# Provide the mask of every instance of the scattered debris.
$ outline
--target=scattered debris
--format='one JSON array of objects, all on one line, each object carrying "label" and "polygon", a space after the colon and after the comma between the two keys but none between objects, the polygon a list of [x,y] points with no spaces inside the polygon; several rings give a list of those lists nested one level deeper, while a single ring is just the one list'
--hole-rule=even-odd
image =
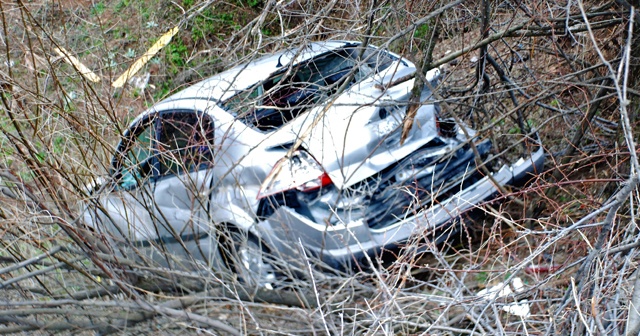
[{"label": "scattered debris", "polygon": [[54,47],[54,51],[68,63],[75,67],[87,80],[94,82],[100,82],[100,77],[82,63],[75,57],[62,47]]},{"label": "scattered debris", "polygon": [[[524,286],[522,281],[518,276],[512,280],[511,285],[503,283],[502,282],[497,285],[482,290],[478,292],[478,296],[485,298],[487,300],[492,300],[510,295],[511,294],[521,292]],[[530,308],[528,300],[524,299],[517,303],[507,304],[501,308],[507,312],[514,315],[527,318],[530,314]]]},{"label": "scattered debris", "polygon": [[132,87],[137,89],[140,91],[141,95],[147,87],[149,82],[150,77],[150,73],[146,72],[145,74],[138,76],[134,76],[130,78],[129,83]]}]

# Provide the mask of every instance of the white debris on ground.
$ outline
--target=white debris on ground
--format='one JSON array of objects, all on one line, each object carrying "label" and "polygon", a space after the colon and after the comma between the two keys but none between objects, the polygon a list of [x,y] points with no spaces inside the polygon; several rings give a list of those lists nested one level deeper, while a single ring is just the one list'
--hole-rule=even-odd
[{"label": "white debris on ground", "polygon": [[148,72],[144,74],[139,76],[134,76],[129,79],[129,84],[134,88],[138,89],[140,91],[141,95],[147,87],[149,82],[150,77],[150,73]]},{"label": "white debris on ground", "polygon": [[[511,294],[521,292],[523,289],[524,285],[521,278],[517,277],[512,280],[511,285],[503,283],[502,282],[494,286],[479,291],[477,295],[487,300],[493,300],[510,295]],[[524,299],[516,303],[507,304],[501,308],[507,312],[514,315],[526,318],[530,316],[530,307],[528,300]]]}]

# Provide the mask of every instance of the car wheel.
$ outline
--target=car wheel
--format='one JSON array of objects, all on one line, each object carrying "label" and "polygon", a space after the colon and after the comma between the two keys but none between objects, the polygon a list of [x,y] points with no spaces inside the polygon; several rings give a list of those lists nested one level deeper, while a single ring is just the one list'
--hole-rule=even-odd
[{"label": "car wheel", "polygon": [[249,286],[257,286],[269,289],[273,289],[274,284],[276,281],[276,269],[269,260],[270,255],[269,250],[262,241],[253,235],[242,231],[233,227],[228,227],[220,235],[220,243],[221,253],[228,269],[237,276],[238,280]]}]

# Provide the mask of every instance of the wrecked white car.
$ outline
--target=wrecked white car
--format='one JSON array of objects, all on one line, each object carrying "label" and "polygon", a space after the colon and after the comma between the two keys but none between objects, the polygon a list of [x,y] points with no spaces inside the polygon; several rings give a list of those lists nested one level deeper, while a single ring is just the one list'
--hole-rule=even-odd
[{"label": "wrecked white car", "polygon": [[[182,267],[181,263],[231,270],[245,280],[267,283],[286,270],[280,262],[305,268],[308,261],[343,270],[361,265],[384,249],[398,247],[414,233],[441,230],[478,205],[495,198],[501,185],[523,183],[542,169],[545,154],[539,145],[513,165],[493,170],[491,179],[475,166],[489,155],[492,143],[474,138],[476,132],[465,126],[439,120],[439,106],[432,102],[430,87],[436,87],[439,74],[436,69],[425,74],[431,83],[422,90],[422,102],[405,142],[400,142],[403,121],[414,82],[415,64],[386,50],[349,41],[326,41],[280,52],[248,62],[198,83],[162,101],[140,115],[125,132],[112,161],[109,181],[87,209],[84,220],[97,231],[105,235],[117,253],[144,258],[172,267]],[[471,141],[481,157],[476,161]]]}]

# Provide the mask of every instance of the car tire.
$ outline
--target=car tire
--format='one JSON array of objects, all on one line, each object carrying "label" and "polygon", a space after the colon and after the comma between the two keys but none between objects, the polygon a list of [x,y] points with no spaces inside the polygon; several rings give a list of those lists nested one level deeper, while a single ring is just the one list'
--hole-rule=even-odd
[{"label": "car tire", "polygon": [[219,235],[219,240],[220,252],[223,258],[226,268],[242,283],[247,286],[273,289],[277,276],[276,268],[269,260],[270,252],[266,245],[258,238],[254,235],[230,225],[226,226]]}]

